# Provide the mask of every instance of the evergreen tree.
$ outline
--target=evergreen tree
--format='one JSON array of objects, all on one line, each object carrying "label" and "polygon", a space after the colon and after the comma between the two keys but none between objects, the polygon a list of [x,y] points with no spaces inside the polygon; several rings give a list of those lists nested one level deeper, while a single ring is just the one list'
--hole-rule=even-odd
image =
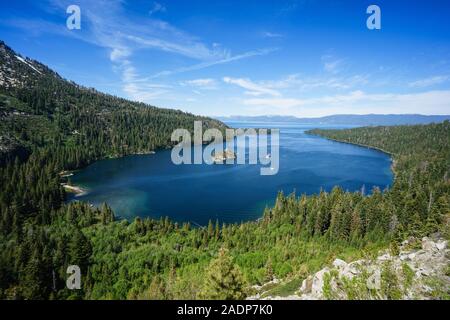
[{"label": "evergreen tree", "polygon": [[244,287],[245,285],[242,274],[238,266],[234,264],[227,248],[220,248],[218,257],[211,262],[206,272],[204,284],[198,298],[204,299],[227,300],[245,299]]}]

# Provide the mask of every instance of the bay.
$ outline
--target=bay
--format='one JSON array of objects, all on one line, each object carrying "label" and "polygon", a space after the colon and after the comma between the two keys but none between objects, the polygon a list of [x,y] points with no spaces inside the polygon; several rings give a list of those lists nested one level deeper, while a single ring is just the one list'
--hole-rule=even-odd
[{"label": "bay", "polygon": [[151,155],[137,155],[99,161],[77,172],[71,179],[71,183],[87,190],[85,194],[70,197],[69,201],[85,201],[97,206],[105,202],[110,205],[119,217],[131,220],[138,216],[156,218],[168,216],[172,220],[180,222],[190,221],[195,225],[206,225],[209,220],[231,223],[260,219],[265,207],[273,206],[278,190],[288,194],[295,191],[297,195],[318,193],[321,189],[329,191],[335,186],[341,186],[344,190],[355,191],[364,189],[369,193],[374,186],[384,189],[392,184],[391,160],[389,155],[373,149],[332,141],[319,137],[306,134],[305,131],[314,128],[344,128],[344,126],[322,126],[297,123],[269,123],[231,122],[227,125],[236,128],[280,128],[280,165],[278,175],[260,176],[260,165],[174,165],[171,160],[171,150],[163,150]]}]

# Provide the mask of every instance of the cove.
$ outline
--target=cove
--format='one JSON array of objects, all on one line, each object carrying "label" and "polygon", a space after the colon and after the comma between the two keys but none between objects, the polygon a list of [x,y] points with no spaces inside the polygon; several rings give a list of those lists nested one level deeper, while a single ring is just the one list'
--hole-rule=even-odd
[{"label": "cove", "polygon": [[[321,189],[329,191],[335,186],[341,186],[344,190],[357,191],[364,187],[368,194],[375,186],[384,189],[392,184],[391,160],[389,155],[376,150],[334,141],[306,134],[305,131],[319,126],[296,123],[230,123],[228,125],[235,128],[280,128],[280,165],[278,174],[271,176],[261,176],[259,165],[174,165],[171,160],[171,150],[163,150],[151,155],[136,155],[115,159],[101,160],[76,173],[71,179],[72,184],[87,190],[85,194],[70,197],[68,201],[85,201],[97,206],[105,202],[113,208],[117,216],[130,220],[138,216],[156,218],[167,216],[174,221],[182,222],[189,221],[195,225],[206,226],[209,220],[231,223],[260,219],[266,206],[272,206],[278,192],[283,191],[286,195],[294,191],[297,195],[318,193]],[[345,128],[342,126],[324,126],[320,128]]]}]

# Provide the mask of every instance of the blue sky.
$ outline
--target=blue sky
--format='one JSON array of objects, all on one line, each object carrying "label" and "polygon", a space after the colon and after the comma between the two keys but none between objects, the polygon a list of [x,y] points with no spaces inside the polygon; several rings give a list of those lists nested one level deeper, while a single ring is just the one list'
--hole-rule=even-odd
[{"label": "blue sky", "polygon": [[[0,1],[0,38],[21,54],[43,62],[66,78],[101,91],[162,107],[174,108],[205,115],[290,115],[310,117],[334,114],[399,113],[450,114],[450,1],[358,0],[295,0],[187,1],[108,0],[100,1],[31,0],[27,1]],[[376,3],[381,9],[381,30],[370,30],[366,27],[367,7]],[[67,30],[67,7],[73,3],[81,8],[81,30]]]}]

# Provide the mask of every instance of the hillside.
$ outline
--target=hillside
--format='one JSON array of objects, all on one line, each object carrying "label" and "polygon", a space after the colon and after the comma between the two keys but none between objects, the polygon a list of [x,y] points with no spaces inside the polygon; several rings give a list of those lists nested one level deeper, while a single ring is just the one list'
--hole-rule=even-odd
[{"label": "hillside", "polygon": [[435,234],[433,238],[423,237],[422,239],[412,238],[403,241],[398,249],[382,250],[378,256],[374,256],[349,262],[337,258],[329,265],[317,272],[308,276],[297,289],[293,295],[283,296],[271,296],[271,293],[277,293],[276,287],[283,287],[283,282],[277,279],[260,286],[255,286],[257,294],[247,299],[254,300],[260,299],[265,300],[323,300],[327,299],[340,300],[372,300],[376,299],[389,300],[395,299],[400,300],[426,300],[438,298],[450,299],[450,274],[448,241],[438,238],[439,234]]},{"label": "hillside", "polygon": [[25,150],[31,151],[37,148],[46,147],[61,149],[69,155],[69,163],[60,165],[78,167],[94,159],[109,156],[117,156],[148,151],[169,146],[171,132],[177,128],[192,129],[194,120],[202,120],[205,128],[211,127],[226,128],[221,122],[209,118],[195,116],[191,114],[175,110],[158,108],[141,103],[134,102],[101,93],[93,89],[85,88],[64,79],[44,65],[31,59],[22,57],[7,46],[4,42],[0,42],[0,160],[11,159],[18,155],[23,156]]}]

